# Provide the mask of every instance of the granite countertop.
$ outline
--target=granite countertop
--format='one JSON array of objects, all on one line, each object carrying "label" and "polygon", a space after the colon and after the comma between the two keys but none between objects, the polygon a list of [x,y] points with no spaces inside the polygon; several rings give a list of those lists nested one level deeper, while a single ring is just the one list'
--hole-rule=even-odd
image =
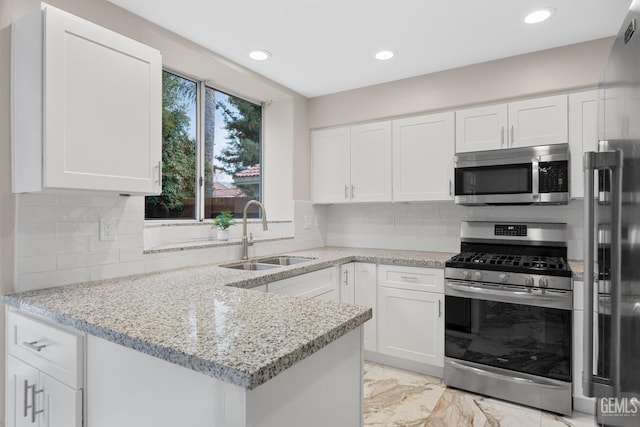
[{"label": "granite countertop", "polygon": [[444,268],[444,263],[455,253],[327,247],[286,253],[290,255],[313,258],[308,262],[261,271],[234,270],[213,265],[58,287],[3,296],[4,303],[16,308],[213,377],[249,389],[256,387],[359,326],[373,316],[370,308],[240,289],[249,288],[351,261],[435,268]]}]

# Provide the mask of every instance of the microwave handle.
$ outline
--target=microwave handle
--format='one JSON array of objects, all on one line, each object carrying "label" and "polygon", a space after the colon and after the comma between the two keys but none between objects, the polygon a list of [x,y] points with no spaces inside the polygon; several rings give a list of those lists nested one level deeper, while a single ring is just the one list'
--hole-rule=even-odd
[{"label": "microwave handle", "polygon": [[533,201],[539,201],[539,158],[533,158],[532,161],[532,197]]}]

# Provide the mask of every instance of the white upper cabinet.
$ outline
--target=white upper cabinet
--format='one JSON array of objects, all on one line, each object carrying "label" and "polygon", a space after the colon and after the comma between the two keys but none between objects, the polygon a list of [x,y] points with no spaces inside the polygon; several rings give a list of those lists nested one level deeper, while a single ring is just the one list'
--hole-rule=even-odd
[{"label": "white upper cabinet", "polygon": [[392,184],[391,179],[391,154],[392,150],[391,139],[391,125],[389,121],[381,122],[351,127],[351,183],[350,194],[352,202],[364,202],[391,201]]},{"label": "white upper cabinet", "polygon": [[456,152],[467,152],[505,148],[506,144],[507,116],[507,108],[506,104],[501,104],[455,111],[456,129],[456,140],[455,144]]},{"label": "white upper cabinet", "polygon": [[451,186],[453,166],[454,144],[454,112],[426,115],[395,120],[392,123],[393,159],[393,201],[413,201],[448,200],[452,199],[452,190]]},{"label": "white upper cabinet", "polygon": [[508,104],[509,138],[509,147],[519,147],[565,143],[568,143],[568,107],[567,94],[557,96],[532,99]]},{"label": "white upper cabinet", "polygon": [[315,203],[344,203],[350,201],[350,127],[318,130],[312,133],[312,177],[313,199]]},{"label": "white upper cabinet", "polygon": [[63,189],[107,191],[134,194],[159,194],[161,190],[161,121],[162,67],[160,53],[156,50],[111,31],[47,5],[35,10],[13,24],[12,64],[13,104],[13,192],[26,192]]},{"label": "white upper cabinet", "polygon": [[568,143],[568,103],[566,95],[559,95],[516,102],[461,110],[456,112],[456,152],[464,152],[551,144]]},{"label": "white upper cabinet", "polygon": [[312,132],[312,149],[313,163],[312,167],[313,197],[314,203],[337,203],[360,202],[391,201],[391,125],[389,121],[349,127],[318,130]]},{"label": "white upper cabinet", "polygon": [[575,93],[569,95],[569,132],[570,166],[571,171],[570,182],[571,187],[570,192],[572,198],[584,198],[583,153],[589,151],[598,151],[598,137],[597,133],[598,117],[598,92],[595,90],[583,92]]}]

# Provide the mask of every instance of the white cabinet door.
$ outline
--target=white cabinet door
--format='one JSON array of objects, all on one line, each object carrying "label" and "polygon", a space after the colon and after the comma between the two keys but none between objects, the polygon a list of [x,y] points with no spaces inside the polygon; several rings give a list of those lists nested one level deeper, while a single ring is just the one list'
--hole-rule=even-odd
[{"label": "white cabinet door", "polygon": [[348,263],[340,266],[340,302],[348,304],[355,304],[355,285],[356,287],[355,278],[355,263]]},{"label": "white cabinet door", "polygon": [[393,201],[401,201],[452,200],[452,183],[453,157],[455,150],[454,112],[448,113],[427,115],[396,120],[392,121],[393,171]]},{"label": "white cabinet door", "polygon": [[508,137],[509,147],[518,147],[564,143],[568,143],[568,106],[567,95],[556,96],[532,99],[508,104],[508,113],[509,133]]},{"label": "white cabinet door", "polygon": [[270,283],[267,286],[267,291],[286,295],[311,298],[315,298],[337,302],[339,302],[339,290],[338,267],[336,266],[293,277]]},{"label": "white cabinet door", "polygon": [[73,389],[66,385],[50,377],[43,373],[40,373],[40,386],[43,391],[43,398],[44,412],[39,426],[46,427],[82,427],[82,391]]},{"label": "white cabinet door", "polygon": [[14,29],[13,72],[14,106],[14,192],[60,189],[100,190],[136,194],[159,194],[161,190],[161,93],[161,57],[158,51],[121,35],[47,5],[17,22]]},{"label": "white cabinet door", "polygon": [[391,201],[392,186],[391,159],[392,147],[391,142],[391,125],[388,121],[351,127],[351,183],[350,194],[352,202],[364,202]]},{"label": "white cabinet door", "polygon": [[[32,422],[33,413],[32,401],[32,387],[37,387],[38,377],[38,370],[12,356],[7,356],[6,391],[6,417],[7,427],[18,427],[35,426]],[[37,398],[41,403],[40,393],[38,393]],[[36,416],[37,421],[40,417]]]},{"label": "white cabinet door", "polygon": [[583,153],[589,151],[597,151],[598,136],[597,135],[598,113],[597,102],[598,104],[598,94],[597,90],[575,93],[569,95],[569,137],[570,159],[570,190],[572,198],[584,198]]},{"label": "white cabinet door", "polygon": [[507,109],[507,104],[499,104],[456,111],[455,115],[456,127],[455,144],[456,152],[467,152],[485,150],[497,149],[506,147]]},{"label": "white cabinet door", "polygon": [[385,354],[435,366],[443,367],[444,357],[444,298],[442,294],[381,286],[378,289],[378,352]]},{"label": "white cabinet door", "polygon": [[341,128],[317,130],[312,133],[312,174],[313,202],[318,203],[344,203],[350,201],[350,128]]},{"label": "white cabinet door", "polygon": [[355,284],[354,301],[355,304],[372,308],[373,314],[372,318],[364,324],[364,349],[370,351],[377,351],[377,283],[376,264],[364,263],[354,263]]}]

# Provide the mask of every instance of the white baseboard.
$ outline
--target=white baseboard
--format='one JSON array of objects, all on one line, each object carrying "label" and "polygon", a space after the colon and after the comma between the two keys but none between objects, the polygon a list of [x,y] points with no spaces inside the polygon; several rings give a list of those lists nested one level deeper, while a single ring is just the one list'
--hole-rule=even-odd
[{"label": "white baseboard", "polygon": [[436,366],[407,360],[375,352],[367,351],[365,349],[364,356],[364,360],[383,364],[428,375],[438,378],[443,378],[443,367]]},{"label": "white baseboard", "polygon": [[575,411],[591,415],[595,415],[596,409],[596,398],[581,397],[575,396],[573,398],[573,407],[574,411]]}]

